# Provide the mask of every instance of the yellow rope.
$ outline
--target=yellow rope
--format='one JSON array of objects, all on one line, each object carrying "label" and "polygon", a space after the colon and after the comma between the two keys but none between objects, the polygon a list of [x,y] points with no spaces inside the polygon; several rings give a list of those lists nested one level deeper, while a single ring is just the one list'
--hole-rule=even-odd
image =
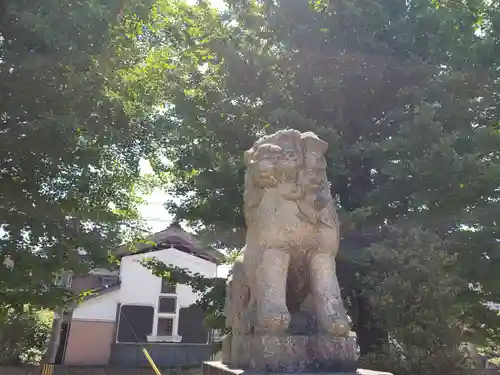
[{"label": "yellow rope", "polygon": [[[161,375],[161,373],[159,370],[151,357],[145,347],[142,347],[142,350],[145,356],[152,367],[156,375]],[[44,373],[43,375],[45,375]],[[49,375],[51,375],[50,373]]]},{"label": "yellow rope", "polygon": [[52,375],[53,373],[54,365],[52,364],[44,364],[42,368],[42,375]]}]

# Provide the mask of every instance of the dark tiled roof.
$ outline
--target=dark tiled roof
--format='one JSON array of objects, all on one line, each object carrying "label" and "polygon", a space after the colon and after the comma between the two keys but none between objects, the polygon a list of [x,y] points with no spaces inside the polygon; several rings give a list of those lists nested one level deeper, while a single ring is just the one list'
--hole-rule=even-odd
[{"label": "dark tiled roof", "polygon": [[115,255],[121,257],[133,254],[150,252],[172,247],[190,254],[217,264],[221,264],[225,257],[222,253],[212,248],[202,246],[197,238],[183,230],[178,224],[175,223],[164,230],[156,233],[150,236],[146,239],[147,243],[139,243],[135,246],[136,250],[134,251],[124,245],[115,251]]}]

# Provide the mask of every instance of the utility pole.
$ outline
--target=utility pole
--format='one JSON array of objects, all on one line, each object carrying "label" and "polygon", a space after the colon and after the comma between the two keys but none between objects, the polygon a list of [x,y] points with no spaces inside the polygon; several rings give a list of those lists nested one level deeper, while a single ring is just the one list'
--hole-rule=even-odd
[{"label": "utility pole", "polygon": [[[43,358],[43,363],[48,364],[54,364],[57,353],[59,346],[60,339],[65,307],[64,304],[55,311],[55,312],[52,324],[52,328],[50,337],[46,351]],[[63,271],[61,277],[61,282],[63,287],[66,287],[72,275],[72,271]]]}]

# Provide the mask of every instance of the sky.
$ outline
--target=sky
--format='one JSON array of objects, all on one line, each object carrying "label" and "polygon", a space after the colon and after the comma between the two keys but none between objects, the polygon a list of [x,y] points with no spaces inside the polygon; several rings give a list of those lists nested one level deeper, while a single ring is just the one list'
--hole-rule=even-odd
[{"label": "sky", "polygon": [[[225,7],[224,1],[222,0],[209,0],[212,5],[213,6],[218,9],[224,9]],[[196,4],[198,0],[187,0],[187,3],[190,4]]]},{"label": "sky", "polygon": [[[173,217],[164,207],[164,203],[173,198],[160,189],[155,189],[151,195],[145,197],[146,203],[140,206],[139,209],[140,214],[150,228],[152,233],[160,231],[165,229],[172,223]],[[227,277],[231,266],[225,265],[217,267],[217,277]],[[152,169],[147,161],[143,160],[140,165],[142,173],[151,173]]]},{"label": "sky", "polygon": [[[146,203],[139,207],[139,211],[142,218],[146,221],[152,232],[157,232],[163,230],[171,224],[173,217],[164,207],[164,203],[170,199],[172,199],[161,189],[155,189],[151,195],[145,197]],[[147,161],[143,160],[140,163],[141,172],[145,174],[152,173],[152,169]]]},{"label": "sky", "polygon": [[142,218],[146,221],[152,232],[157,232],[163,230],[171,224],[173,219],[172,215],[168,213],[163,204],[171,198],[164,192],[160,189],[156,189],[150,196],[146,197],[147,203],[140,206],[139,211]]}]

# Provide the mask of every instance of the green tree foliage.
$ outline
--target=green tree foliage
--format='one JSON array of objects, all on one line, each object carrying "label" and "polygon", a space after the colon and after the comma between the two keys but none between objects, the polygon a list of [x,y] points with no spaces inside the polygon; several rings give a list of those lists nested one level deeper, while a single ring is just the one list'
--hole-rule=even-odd
[{"label": "green tree foliage", "polygon": [[[228,0],[227,10],[220,18],[204,3],[190,8],[178,2],[158,1],[145,28],[149,31],[142,65],[122,71],[122,80],[134,91],[141,89],[148,95],[138,98],[125,97],[131,107],[166,106],[158,122],[170,128],[166,149],[173,181],[168,191],[183,200],[167,207],[216,244],[230,248],[242,246],[244,227],[242,211],[243,151],[249,148],[257,136],[283,128],[310,129],[329,142],[328,176],[342,216],[341,258],[362,267],[364,257],[369,254],[378,266],[387,254],[376,249],[388,246],[386,229],[394,226],[405,232],[414,227],[433,234],[437,250],[454,260],[453,277],[459,281],[450,301],[454,309],[451,317],[476,334],[475,339],[497,334],[499,318],[484,306],[485,301],[500,301],[498,232],[500,164],[499,87],[500,6],[487,0],[413,0],[405,1],[383,0],[261,0]],[[398,298],[389,306],[401,310],[400,303],[419,306],[407,298],[408,287],[383,284]],[[429,249],[403,255],[402,259],[424,256]],[[358,279],[356,287],[376,294]],[[422,274],[413,270],[411,274],[418,279]],[[182,32],[172,33],[173,24]],[[376,310],[388,315],[387,308]],[[424,317],[408,314],[418,320]]]},{"label": "green tree foliage", "polygon": [[[51,306],[61,301],[62,289],[54,286],[53,281],[63,268],[83,272],[90,266],[107,262],[107,250],[121,242],[124,231],[129,232],[136,226],[139,180],[139,159],[153,153],[156,136],[152,123],[148,119],[136,120],[113,96],[115,85],[113,70],[134,63],[129,26],[149,9],[150,2],[129,0],[119,1],[97,0],[87,1],[57,0],[38,1],[24,0],[0,1],[0,160],[0,224],[2,233],[0,240],[0,307],[21,307],[27,303],[42,306]],[[83,258],[76,248],[84,249],[88,254]]]},{"label": "green tree foliage", "polygon": [[389,231],[384,240],[371,246],[366,253],[364,259],[371,270],[362,277],[365,293],[370,295],[371,305],[380,319],[379,324],[390,334],[391,340],[381,353],[369,355],[362,359],[364,366],[387,370],[399,375],[428,374],[468,374],[470,361],[463,349],[456,343],[464,343],[469,339],[461,326],[462,306],[456,303],[457,296],[464,288],[464,281],[456,274],[457,257],[448,253],[446,243],[432,232],[413,228],[407,231],[396,228]]},{"label": "green tree foliage", "polygon": [[11,309],[4,310],[0,319],[0,364],[6,365],[35,364],[39,363],[45,350],[49,337],[51,331],[52,315],[49,311],[35,310],[28,306],[25,306],[22,311]]}]

